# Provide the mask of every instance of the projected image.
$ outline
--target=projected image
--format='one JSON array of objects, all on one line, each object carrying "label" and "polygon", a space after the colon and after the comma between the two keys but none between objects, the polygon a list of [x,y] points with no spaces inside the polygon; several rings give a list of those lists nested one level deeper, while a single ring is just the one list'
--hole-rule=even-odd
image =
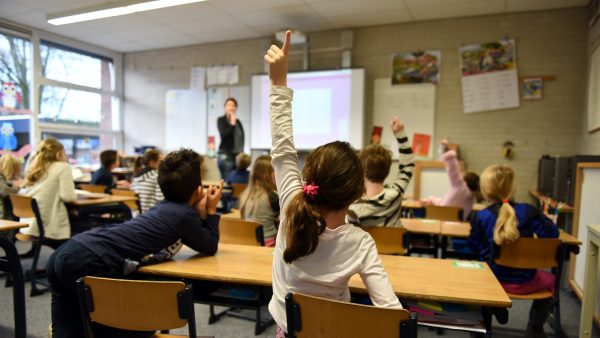
[{"label": "projected image", "polygon": [[[358,148],[362,146],[363,97],[364,85],[364,70],[342,70],[340,71],[329,71],[294,73],[290,73],[287,81],[289,87],[294,89],[294,95],[292,103],[293,108],[294,140],[298,149],[313,149],[322,144],[336,140],[346,141]],[[267,149],[271,147],[269,119],[269,105],[268,94],[270,86],[270,82],[267,75],[253,76],[252,83],[252,116],[251,147],[257,149]]]}]

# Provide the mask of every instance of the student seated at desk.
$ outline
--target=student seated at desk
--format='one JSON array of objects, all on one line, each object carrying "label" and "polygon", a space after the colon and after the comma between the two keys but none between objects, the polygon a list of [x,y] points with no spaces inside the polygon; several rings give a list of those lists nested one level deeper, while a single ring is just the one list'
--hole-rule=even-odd
[{"label": "student seated at desk", "polygon": [[156,204],[164,199],[163,195],[157,180],[158,176],[158,168],[162,155],[160,151],[155,149],[147,149],[143,157],[136,158],[136,169],[134,169],[134,178],[131,185],[131,190],[138,194],[140,201],[141,213],[145,213]]},{"label": "student seated at desk", "polygon": [[95,185],[102,185],[106,186],[107,191],[109,191],[117,186],[129,187],[130,183],[125,180],[121,180],[117,182],[114,181],[112,173],[112,170],[119,166],[119,161],[117,152],[114,150],[105,150],[100,153],[100,157],[101,167],[93,173],[91,179],[90,184]]},{"label": "student seated at desk", "polygon": [[3,199],[8,197],[10,193],[17,193],[20,189],[20,182],[18,181],[20,176],[22,166],[21,165],[21,161],[17,158],[9,154],[5,154],[0,157],[0,197],[2,197],[2,200],[0,200],[0,219],[5,219],[9,215],[4,215],[4,209]]},{"label": "student seated at desk", "polygon": [[[80,338],[84,336],[75,285],[77,279],[84,276],[101,276],[117,278],[134,271],[139,264],[147,263],[148,256],[152,254],[154,258],[168,259],[178,251],[182,243],[205,255],[214,255],[217,250],[219,235],[218,225],[219,217],[216,213],[217,204],[221,196],[222,183],[219,187],[212,186],[205,195],[201,182],[199,155],[191,150],[184,149],[168,154],[159,166],[158,182],[166,199],[147,212],[125,223],[96,228],[75,236],[53,253],[49,260],[47,267],[52,297],[52,325],[53,337],[65,337]],[[99,328],[107,337],[122,336],[105,328]]]},{"label": "student seated at desk", "polygon": [[272,46],[265,56],[269,69],[271,88],[269,93],[273,165],[282,208],[281,224],[277,237],[273,259],[273,296],[269,304],[269,310],[277,325],[277,337],[284,337],[287,330],[285,299],[288,292],[297,292],[344,301],[351,300],[347,281],[356,273],[360,274],[374,304],[381,307],[402,308],[400,303],[391,286],[387,274],[383,268],[373,240],[366,232],[346,222],[345,218],[349,205],[364,193],[362,163],[349,143],[337,141],[322,145],[308,155],[301,175],[298,169],[298,157],[293,140],[291,104],[293,93],[287,86],[287,63],[291,32],[287,31],[282,49]]},{"label": "student seated at desk", "polygon": [[463,211],[463,220],[467,220],[470,214],[475,201],[480,202],[481,198],[479,183],[479,174],[472,172],[468,172],[461,176],[456,152],[448,148],[448,139],[443,139],[441,143],[444,153],[442,157],[451,187],[449,191],[442,197],[430,197],[422,201],[423,205],[448,206],[460,207]]},{"label": "student seated at desk", "polygon": [[250,165],[251,161],[251,157],[247,154],[243,153],[239,153],[236,157],[236,168],[230,172],[225,182],[228,184],[248,184],[249,180],[249,173],[247,169]]},{"label": "student seated at desk", "polygon": [[[478,212],[471,222],[471,233],[469,239],[469,244],[474,251],[478,253],[481,261],[489,261],[490,247],[492,241],[499,245],[512,242],[521,237],[555,238],[560,235],[557,226],[545,216],[540,213],[537,208],[525,203],[516,203],[511,200],[515,193],[516,187],[514,171],[511,167],[503,165],[493,165],[484,170],[480,178],[481,191],[484,197],[491,205],[487,208]],[[544,270],[516,269],[491,264],[492,270],[506,291],[518,294],[528,294],[545,288],[553,293],[559,291],[554,289],[554,275]],[[534,300],[530,312],[527,330],[527,337],[543,336],[543,326],[549,314],[553,299]]]},{"label": "student seated at desk", "polygon": [[[38,143],[37,151],[33,156],[28,165],[24,184],[24,191],[26,195],[35,198],[38,205],[45,232],[45,244],[55,249],[71,236],[71,227],[67,210],[65,204],[74,201],[76,197],[71,171],[63,145],[55,139],[49,138]],[[21,221],[31,224],[26,228],[20,229],[21,233],[35,237],[39,237],[39,230],[35,219]]]},{"label": "student seated at desk", "polygon": [[250,176],[249,184],[240,197],[240,211],[242,218],[255,221],[263,227],[264,241],[266,246],[271,247],[275,245],[280,207],[279,206],[279,197],[276,192],[274,170],[271,161],[271,157],[267,155],[261,155],[255,161]]},{"label": "student seated at desk", "polygon": [[378,144],[369,145],[359,153],[364,170],[364,180],[365,194],[351,205],[348,219],[350,223],[365,226],[381,226],[400,227],[402,197],[414,171],[414,155],[404,128],[398,117],[394,117],[390,125],[398,144],[399,154],[399,162],[398,175],[392,184],[383,184],[389,174],[392,161],[391,151]]}]

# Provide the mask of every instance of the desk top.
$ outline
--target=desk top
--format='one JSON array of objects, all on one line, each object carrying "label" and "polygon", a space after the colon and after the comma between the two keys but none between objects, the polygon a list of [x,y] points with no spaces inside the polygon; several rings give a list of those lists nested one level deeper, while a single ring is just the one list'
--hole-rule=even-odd
[{"label": "desk top", "polygon": [[[388,273],[392,286],[399,297],[409,299],[423,299],[465,304],[482,305],[497,307],[511,307],[512,303],[485,262],[480,264],[480,268],[463,268],[455,266],[453,260],[444,260],[415,257],[381,255],[382,262]],[[201,256],[185,246],[174,260],[159,264],[139,268],[141,273],[174,277],[256,285],[270,286],[272,282],[272,272],[273,248],[227,244],[220,243],[216,256]],[[357,275],[352,277],[349,283],[350,288],[355,291],[366,292],[365,286]]]},{"label": "desk top", "polygon": [[82,206],[99,205],[117,203],[128,201],[134,201],[138,199],[134,196],[130,196],[110,195],[106,194],[104,197],[96,198],[83,198],[79,199],[79,198],[69,204],[76,207]]},{"label": "desk top", "polygon": [[241,219],[241,214],[239,209],[231,209],[230,213],[224,214],[220,214],[221,218],[228,218],[237,219]]},{"label": "desk top", "polygon": [[[423,208],[425,207],[421,202],[417,200],[408,199],[403,201],[401,206],[405,208]],[[486,208],[488,206],[487,205],[480,203],[474,203],[473,206],[472,210],[475,211],[480,211]]]},{"label": "desk top", "polygon": [[133,174],[133,168],[125,167],[118,167],[120,168],[115,168],[111,170],[111,173],[114,174],[118,175],[121,174]]},{"label": "desk top", "polygon": [[402,224],[409,232],[419,234],[424,234],[437,235],[440,233],[441,221],[437,220],[424,219],[410,218],[402,218],[401,221]]},{"label": "desk top", "polygon": [[4,220],[0,220],[0,232],[5,231],[15,230],[18,229],[28,227],[29,225],[25,223],[16,222],[14,221]]}]

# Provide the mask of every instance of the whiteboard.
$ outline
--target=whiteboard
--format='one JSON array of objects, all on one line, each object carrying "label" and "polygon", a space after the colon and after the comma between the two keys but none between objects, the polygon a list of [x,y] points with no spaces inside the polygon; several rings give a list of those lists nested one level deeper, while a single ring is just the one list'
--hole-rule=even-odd
[{"label": "whiteboard", "polygon": [[397,144],[389,126],[390,122],[394,116],[398,116],[405,125],[406,131],[410,141],[412,142],[414,133],[418,133],[431,135],[428,159],[433,157],[435,106],[436,86],[432,84],[397,85],[392,86],[389,78],[381,78],[375,80],[374,93],[374,108],[373,125],[383,127],[382,139],[381,144],[391,149],[396,159],[398,154]]},{"label": "whiteboard", "polygon": [[[215,151],[217,151],[220,144],[220,137],[217,126],[217,119],[224,114],[224,104],[226,99],[230,97],[235,98],[238,103],[237,114],[237,118],[241,122],[244,129],[244,152],[250,154],[250,135],[251,131],[250,112],[250,86],[236,86],[234,87],[213,87],[207,89],[208,100],[207,104],[208,118],[207,133],[205,138],[207,141],[209,136],[215,136]],[[205,145],[204,152],[208,151]]]},{"label": "whiteboard", "polygon": [[[575,256],[575,261],[574,282],[583,292],[588,240],[588,234],[587,225],[594,224],[600,224],[600,208],[598,208],[598,201],[600,193],[600,168],[582,168],[582,174],[583,172],[580,200],[578,229],[577,238],[582,241],[579,254]],[[600,297],[597,293],[596,298],[596,313],[600,313],[599,309],[600,301]],[[587,298],[587,295],[582,296]]]},{"label": "whiteboard", "polygon": [[207,149],[206,126],[206,92],[201,90],[180,89],[182,90],[167,90],[166,95],[165,150],[168,151],[175,150],[183,147],[190,148],[198,152],[203,153]]},{"label": "whiteboard", "polygon": [[446,172],[445,168],[422,168],[420,176],[420,194],[419,198],[423,199],[431,197],[440,197],[445,195],[449,191],[451,187],[447,172]]},{"label": "whiteboard", "polygon": [[589,78],[588,95],[588,131],[596,130],[600,128],[600,47],[597,47],[594,51],[591,57]]}]

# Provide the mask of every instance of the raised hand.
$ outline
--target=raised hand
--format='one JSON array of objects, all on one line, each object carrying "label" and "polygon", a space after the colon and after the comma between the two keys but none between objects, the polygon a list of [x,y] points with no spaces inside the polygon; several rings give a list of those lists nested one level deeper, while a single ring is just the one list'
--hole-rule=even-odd
[{"label": "raised hand", "polygon": [[291,31],[287,30],[285,34],[285,39],[282,47],[280,48],[275,45],[272,45],[265,55],[264,58],[269,66],[269,77],[271,81],[271,86],[287,86],[287,79],[288,57],[289,49],[290,47]]},{"label": "raised hand", "polygon": [[448,151],[449,149],[449,139],[446,137],[440,141],[440,144],[444,153]]},{"label": "raised hand", "polygon": [[219,185],[214,185],[209,187],[207,191],[207,211],[209,215],[216,214],[217,208],[217,206],[221,198],[224,181],[222,180],[221,180]]},{"label": "raised hand", "polygon": [[405,127],[403,123],[401,123],[400,119],[396,116],[395,116],[390,123],[391,128],[394,133],[402,132],[400,131],[404,130],[404,126]]}]

